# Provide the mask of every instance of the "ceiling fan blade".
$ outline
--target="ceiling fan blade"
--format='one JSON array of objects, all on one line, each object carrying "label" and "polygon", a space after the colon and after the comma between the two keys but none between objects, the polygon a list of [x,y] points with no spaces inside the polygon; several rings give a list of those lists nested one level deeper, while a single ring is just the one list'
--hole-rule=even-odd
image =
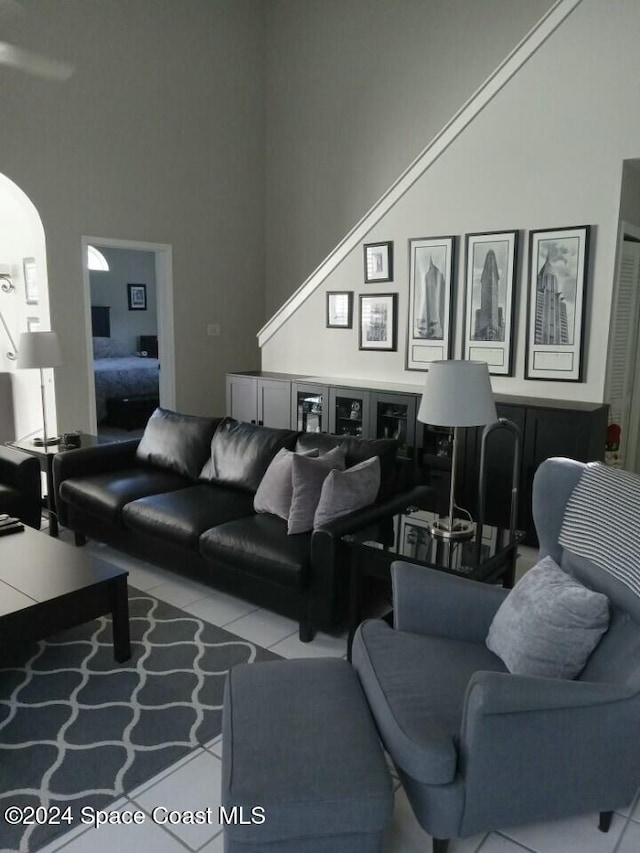
[{"label": "ceiling fan blade", "polygon": [[64,81],[70,78],[74,72],[74,67],[68,63],[53,59],[28,51],[5,42],[0,42],[0,64],[11,66],[31,75],[53,80]]}]

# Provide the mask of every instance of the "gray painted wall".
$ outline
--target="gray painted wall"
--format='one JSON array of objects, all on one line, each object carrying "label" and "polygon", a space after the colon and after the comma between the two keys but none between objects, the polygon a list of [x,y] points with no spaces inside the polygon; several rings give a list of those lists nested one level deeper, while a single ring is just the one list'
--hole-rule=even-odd
[{"label": "gray painted wall", "polygon": [[[99,246],[95,246],[103,253],[110,267],[109,271],[90,271],[91,304],[110,307],[111,338],[120,342],[130,354],[139,350],[139,335],[157,335],[157,315],[155,265],[155,256],[152,252],[118,249]],[[146,284],[147,310],[129,310],[127,283]]]},{"label": "gray painted wall", "polygon": [[[1,67],[0,171],[24,189],[42,216],[46,236],[52,324],[64,342],[65,365],[56,371],[59,430],[87,428],[90,411],[83,297],[81,235],[172,244],[173,254],[177,408],[187,411],[212,414],[224,412],[224,372],[253,367],[259,362],[255,334],[263,319],[264,219],[264,3],[258,0],[26,0],[26,13],[3,24],[2,39],[73,62],[77,72],[66,84],[45,81]],[[206,337],[206,323],[220,323],[220,337]]]},{"label": "gray painted wall", "polygon": [[272,0],[267,5],[267,99],[266,316],[267,320],[369,209],[551,6],[552,0],[390,0]]}]

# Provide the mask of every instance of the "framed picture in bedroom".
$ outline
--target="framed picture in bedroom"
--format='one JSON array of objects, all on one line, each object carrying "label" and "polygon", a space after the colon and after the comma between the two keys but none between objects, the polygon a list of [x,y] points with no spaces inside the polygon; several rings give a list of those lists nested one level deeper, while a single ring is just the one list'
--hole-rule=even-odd
[{"label": "framed picture in bedroom", "polygon": [[343,329],[351,329],[353,324],[353,291],[344,291],[340,292],[327,292],[326,297],[326,328]]},{"label": "framed picture in bedroom", "polygon": [[451,358],[452,340],[452,312],[455,236],[419,238],[409,240],[409,298],[406,365],[408,370],[428,370],[428,364],[432,361]]},{"label": "framed picture in bedroom", "polygon": [[537,379],[576,382],[583,381],[584,339],[586,305],[585,298],[590,232],[590,225],[565,228],[530,231],[527,332],[525,379],[532,380]]},{"label": "framed picture in bedroom", "polygon": [[147,297],[146,284],[127,283],[128,303],[129,310],[147,310]]},{"label": "framed picture in bedroom", "polygon": [[388,282],[393,280],[393,241],[385,241],[385,242],[366,244],[364,246],[364,265],[365,283]]},{"label": "framed picture in bedroom", "polygon": [[396,351],[397,347],[397,293],[388,293],[372,295],[361,294],[359,298],[360,303],[359,322],[359,350]]},{"label": "framed picture in bedroom", "polygon": [[513,231],[466,234],[464,335],[462,358],[486,362],[492,375],[513,376],[513,356],[515,325],[515,296],[514,291],[517,257],[518,231]]}]

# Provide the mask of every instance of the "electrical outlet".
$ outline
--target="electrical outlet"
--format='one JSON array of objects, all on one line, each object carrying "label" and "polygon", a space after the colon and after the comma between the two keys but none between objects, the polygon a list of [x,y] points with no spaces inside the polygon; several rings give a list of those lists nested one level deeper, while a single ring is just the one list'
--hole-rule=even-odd
[{"label": "electrical outlet", "polygon": [[207,336],[220,336],[220,325],[218,324],[211,323],[206,325],[206,330]]}]

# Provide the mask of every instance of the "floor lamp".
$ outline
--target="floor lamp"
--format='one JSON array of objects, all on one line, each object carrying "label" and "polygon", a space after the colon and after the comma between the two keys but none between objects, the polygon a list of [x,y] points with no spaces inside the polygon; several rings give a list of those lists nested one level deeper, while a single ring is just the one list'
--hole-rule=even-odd
[{"label": "floor lamp", "polygon": [[431,536],[451,540],[472,538],[475,526],[472,520],[455,519],[455,486],[457,466],[457,447],[458,431],[459,427],[484,426],[497,420],[487,363],[482,362],[455,360],[430,362],[417,419],[422,423],[454,428],[451,467],[451,478],[448,517],[439,519],[430,525]]},{"label": "floor lamp", "polygon": [[59,437],[48,437],[46,411],[44,375],[44,369],[57,367],[63,364],[62,356],[57,334],[52,331],[35,331],[20,334],[17,363],[17,368],[38,368],[40,372],[41,398],[43,421],[43,437],[33,439],[33,444],[45,447],[59,442]]}]

